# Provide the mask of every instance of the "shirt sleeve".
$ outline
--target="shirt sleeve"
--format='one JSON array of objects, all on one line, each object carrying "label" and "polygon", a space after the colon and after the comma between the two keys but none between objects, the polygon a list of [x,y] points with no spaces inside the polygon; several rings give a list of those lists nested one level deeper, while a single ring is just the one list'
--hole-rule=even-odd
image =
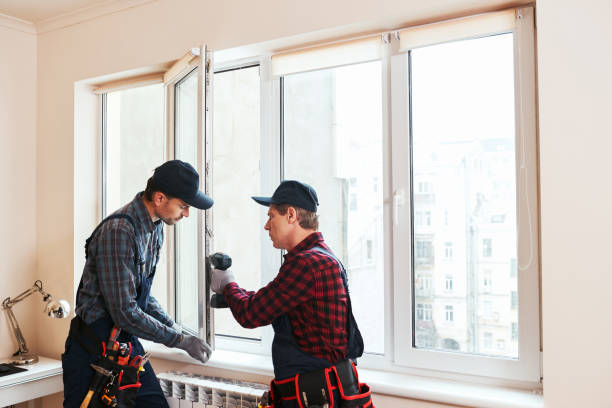
[{"label": "shirt sleeve", "polygon": [[174,324],[174,320],[169,316],[156,299],[152,296],[150,296],[148,302],[145,312],[157,320],[161,322],[165,325],[170,327]]},{"label": "shirt sleeve", "polygon": [[100,288],[108,313],[117,326],[141,338],[164,344],[170,347],[176,346],[180,338],[180,334],[160,320],[142,310],[137,303],[137,287],[140,281],[134,260],[134,234],[123,228],[111,228],[99,234],[96,255],[96,271]]},{"label": "shirt sleeve", "polygon": [[294,309],[300,304],[314,297],[314,278],[312,269],[307,258],[297,257],[290,262],[284,263],[275,279],[257,292],[247,291],[238,286],[234,281],[224,287],[224,295],[235,319],[245,328],[254,328],[270,324],[275,318]]}]

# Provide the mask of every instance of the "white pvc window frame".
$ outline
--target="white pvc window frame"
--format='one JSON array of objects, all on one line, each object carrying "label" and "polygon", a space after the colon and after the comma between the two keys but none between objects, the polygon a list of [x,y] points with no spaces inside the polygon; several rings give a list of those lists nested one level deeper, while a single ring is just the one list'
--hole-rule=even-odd
[{"label": "white pvc window frame", "polygon": [[[458,380],[467,380],[490,384],[537,388],[541,382],[538,229],[537,180],[535,46],[534,10],[531,6],[514,10],[486,14],[383,34],[380,43],[382,94],[383,159],[384,285],[384,318],[385,354],[365,354],[359,361],[361,367]],[[519,360],[496,357],[418,349],[412,347],[413,319],[412,300],[409,294],[413,293],[411,272],[411,252],[404,249],[411,247],[410,173],[409,70],[408,48],[401,50],[400,39],[404,33],[404,47],[416,38],[410,47],[418,47],[508,32],[514,33],[516,146],[518,237],[519,344]],[[274,68],[274,57],[265,56],[255,59],[233,61],[215,66],[217,70],[253,63],[260,63],[261,95],[262,191],[273,191],[281,179],[282,157],[282,72],[293,73],[368,61],[374,57],[364,57],[354,61],[333,62],[330,66],[305,67],[295,64],[284,70]],[[262,341],[227,339],[217,335],[218,348],[269,355],[273,331],[267,326],[262,334]],[[262,283],[271,280],[276,274],[282,262],[279,251],[271,251],[262,257]],[[303,48],[299,53],[302,59],[309,51]],[[262,239],[268,239],[262,226]]]},{"label": "white pvc window frame", "polygon": [[[281,181],[280,164],[280,124],[280,79],[271,75],[271,67],[269,55],[261,57],[226,61],[216,63],[214,67],[215,72],[232,70],[250,66],[258,65],[260,74],[260,131],[261,155],[260,159],[261,173],[261,193],[272,192]],[[216,348],[262,355],[270,355],[272,342],[274,333],[270,325],[261,328],[261,339],[244,339],[213,333]],[[279,251],[268,245],[262,245],[261,272],[262,287],[268,282],[274,279],[282,263],[282,258]],[[264,229],[267,207],[261,207],[262,215],[260,238],[264,243],[270,238]],[[214,134],[210,142],[214,144]],[[210,167],[214,172],[214,162]],[[214,185],[211,186],[214,192]],[[259,192],[250,192],[254,194]]]},{"label": "white pvc window frame", "polygon": [[[413,315],[411,296],[394,296],[394,310],[403,312],[396,313],[394,319],[394,364],[417,369],[432,370],[490,378],[506,381],[536,384],[541,381],[540,353],[539,276],[537,200],[536,113],[535,52],[533,7],[524,7],[516,10],[514,27],[502,27],[496,32],[487,27],[486,32],[470,36],[463,30],[457,38],[443,38],[434,35],[433,44],[508,32],[514,33],[516,148],[518,232],[518,259],[519,269],[518,280],[519,302],[519,359],[513,359],[419,349],[412,346],[413,321],[404,317]],[[394,193],[393,256],[393,276],[395,293],[412,293],[412,274],[401,272],[409,269],[412,261],[410,251],[403,250],[411,247],[410,201],[399,199],[411,191],[410,173],[409,72],[409,59],[406,52],[397,52],[391,59],[391,80],[393,84],[391,99],[392,113],[392,189]],[[427,46],[422,41],[417,46]],[[431,24],[427,30],[435,28]]]}]

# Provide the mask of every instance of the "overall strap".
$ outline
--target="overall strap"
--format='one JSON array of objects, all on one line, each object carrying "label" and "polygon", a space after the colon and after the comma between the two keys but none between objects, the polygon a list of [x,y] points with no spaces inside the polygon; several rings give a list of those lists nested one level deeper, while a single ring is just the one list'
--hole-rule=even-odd
[{"label": "overall strap", "polygon": [[348,326],[348,347],[347,351],[348,357],[352,359],[356,366],[356,358],[362,356],[364,348],[363,344],[363,340],[356,321],[353,314],[347,279],[347,275],[346,270],[341,261],[331,252],[319,246],[312,247],[312,249],[320,253],[322,253],[337,261],[341,269],[341,275],[347,296],[348,316],[347,322]]},{"label": "overall strap", "polygon": [[311,249],[324,254],[330,257],[336,261],[340,267],[341,271],[341,275],[347,296],[348,300],[349,307],[350,309],[350,299],[347,278],[346,270],[341,261],[334,254],[327,250],[319,246],[316,246]]},{"label": "overall strap", "polygon": [[[89,246],[91,242],[103,224],[110,220],[115,219],[125,219],[131,224],[134,231],[134,239],[135,253],[134,260],[137,267],[145,263],[140,246],[138,242],[138,236],[139,236],[135,221],[130,215],[122,213],[115,213],[110,215],[101,221],[91,234],[89,238],[86,239],[85,246],[85,254],[86,260],[88,257],[88,252]],[[77,292],[75,306],[78,305],[79,297],[80,292],[83,286],[83,277],[82,275]]]},{"label": "overall strap", "polygon": [[90,243],[95,236],[99,229],[108,221],[112,219],[125,219],[131,224],[134,231],[135,237],[135,244],[136,249],[135,256],[135,260],[137,265],[144,263],[141,250],[137,239],[139,235],[134,219],[130,215],[122,213],[114,213],[102,220],[94,230],[90,236],[86,241],[85,246],[85,254],[86,260],[88,257],[88,250]]}]

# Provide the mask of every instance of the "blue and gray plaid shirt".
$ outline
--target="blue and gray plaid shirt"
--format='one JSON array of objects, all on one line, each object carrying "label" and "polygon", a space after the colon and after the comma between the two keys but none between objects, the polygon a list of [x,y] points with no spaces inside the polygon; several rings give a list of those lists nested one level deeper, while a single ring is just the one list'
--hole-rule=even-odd
[{"label": "blue and gray plaid shirt", "polygon": [[137,291],[142,279],[154,273],[159,257],[159,251],[163,243],[163,225],[161,221],[153,222],[142,200],[142,193],[138,193],[132,201],[117,211],[131,216],[139,230],[139,243],[145,263],[142,277],[135,263],[134,231],[129,221],[123,218],[109,220],[100,229],[89,245],[87,258],[82,277],[83,284],[76,307],[76,312],[88,325],[105,316],[110,316],[116,326],[140,338],[157,342],[172,347],[178,343],[181,333],[171,328],[174,322],[151,295],[146,310],[142,310],[136,303]]}]

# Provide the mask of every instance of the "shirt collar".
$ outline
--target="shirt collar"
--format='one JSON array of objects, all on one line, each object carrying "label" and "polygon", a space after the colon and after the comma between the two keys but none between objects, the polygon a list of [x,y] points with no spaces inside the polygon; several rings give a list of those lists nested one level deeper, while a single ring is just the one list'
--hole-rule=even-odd
[{"label": "shirt collar", "polygon": [[159,222],[155,223],[153,222],[149,213],[143,201],[143,192],[139,192],[135,197],[131,204],[137,223],[141,225],[145,233],[149,233],[155,230],[156,227]]},{"label": "shirt collar", "polygon": [[293,256],[300,252],[302,252],[312,248],[316,246],[321,246],[318,244],[324,243],[323,235],[319,232],[313,232],[305,238],[293,248],[284,255],[285,259],[288,257]]}]

